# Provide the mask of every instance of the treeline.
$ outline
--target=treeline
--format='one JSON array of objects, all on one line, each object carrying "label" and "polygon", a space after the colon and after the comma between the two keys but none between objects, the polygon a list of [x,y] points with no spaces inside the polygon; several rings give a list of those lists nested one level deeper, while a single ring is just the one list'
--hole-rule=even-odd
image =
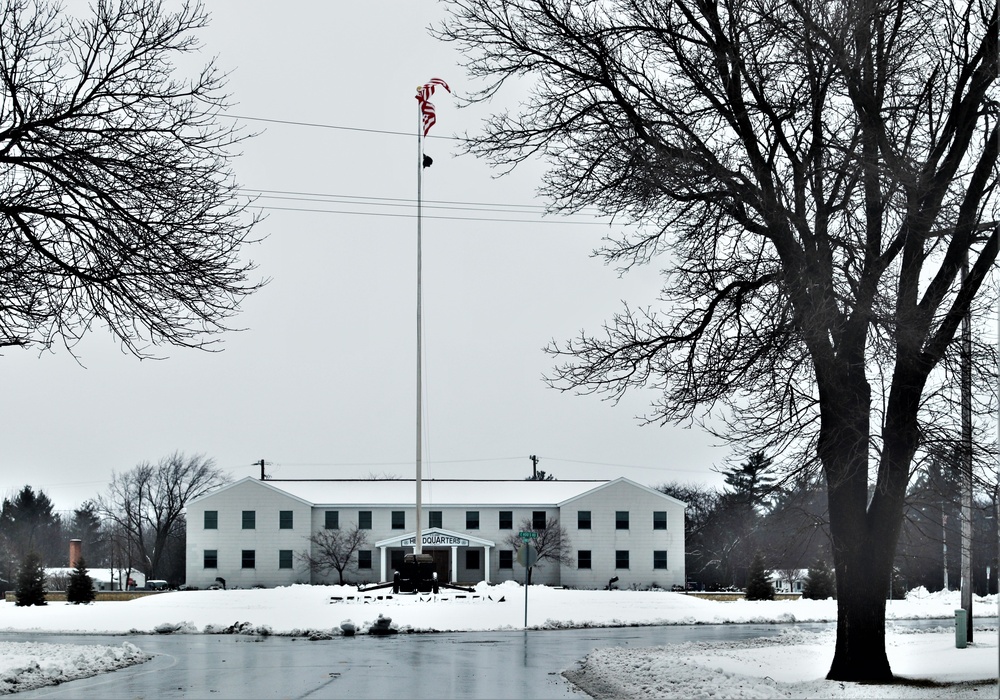
[{"label": "treeline", "polygon": [[[675,482],[660,485],[657,489],[686,502],[686,570],[688,581],[707,590],[745,589],[754,556],[759,553],[770,570],[779,571],[779,577],[789,581],[798,572],[822,562],[832,565],[826,485],[823,477],[804,469],[791,474],[779,472],[763,453],[756,453],[740,466],[724,470],[725,486],[720,489]],[[892,595],[902,595],[905,591],[922,585],[933,592],[946,587],[957,589],[960,583],[960,492],[956,467],[940,460],[930,460],[916,472],[909,487],[904,522],[895,558]],[[997,501],[980,491],[975,497],[972,512],[973,589],[978,596],[996,591],[997,552]]]},{"label": "treeline", "polygon": [[18,568],[34,553],[45,568],[69,567],[69,543],[73,538],[81,540],[83,556],[90,570],[110,569],[123,574],[123,580],[133,571],[142,572],[147,579],[163,579],[179,585],[185,578],[186,523],[183,512],[190,500],[227,481],[228,477],[215,467],[213,460],[197,455],[190,457],[175,453],[154,463],[144,462],[127,471],[113,474],[107,489],[71,512],[59,512],[45,493],[28,485],[4,499],[0,512],[0,569],[7,588],[16,580]]}]

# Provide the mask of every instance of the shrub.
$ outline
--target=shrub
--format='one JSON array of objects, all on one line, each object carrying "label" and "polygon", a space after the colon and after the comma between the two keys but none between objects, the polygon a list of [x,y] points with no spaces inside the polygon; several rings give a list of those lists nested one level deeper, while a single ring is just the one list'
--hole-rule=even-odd
[{"label": "shrub", "polygon": [[18,572],[15,593],[17,606],[46,605],[45,590],[45,572],[40,558],[37,553],[31,552],[24,557]]},{"label": "shrub", "polygon": [[747,600],[773,600],[775,595],[774,587],[768,578],[763,556],[759,552],[754,555],[749,571],[747,587],[745,596]]},{"label": "shrub", "polygon": [[804,583],[802,597],[808,599],[824,599],[836,597],[834,575],[824,559],[818,558],[809,569]]},{"label": "shrub", "polygon": [[94,601],[96,595],[93,589],[93,579],[89,575],[83,558],[81,557],[78,561],[77,565],[70,575],[66,590],[66,596],[67,602],[74,604],[86,604]]}]

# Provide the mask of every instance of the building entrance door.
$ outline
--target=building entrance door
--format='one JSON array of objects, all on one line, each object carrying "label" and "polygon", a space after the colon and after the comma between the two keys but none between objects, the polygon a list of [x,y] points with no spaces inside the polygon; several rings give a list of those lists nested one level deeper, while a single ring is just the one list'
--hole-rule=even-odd
[{"label": "building entrance door", "polygon": [[434,549],[428,551],[433,557],[439,583],[440,582],[446,583],[450,582],[450,551],[447,549]]}]

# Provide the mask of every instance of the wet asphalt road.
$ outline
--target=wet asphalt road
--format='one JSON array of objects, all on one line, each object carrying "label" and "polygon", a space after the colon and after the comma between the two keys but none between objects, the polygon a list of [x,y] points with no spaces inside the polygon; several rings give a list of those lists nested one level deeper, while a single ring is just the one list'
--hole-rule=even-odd
[{"label": "wet asphalt road", "polygon": [[124,636],[0,635],[1,640],[121,645],[126,640],[157,656],[147,663],[100,676],[13,695],[18,698],[211,698],[220,700],[258,698],[401,698],[412,699],[469,698],[584,698],[588,697],[562,678],[560,672],[581,660],[594,648],[606,646],[647,646],[685,641],[741,638],[780,634],[780,625],[744,625],[736,626],[659,627],[541,631],[472,632],[452,634],[397,635],[389,637],[362,636],[319,641],[278,637],[265,638],[231,635]]},{"label": "wet asphalt road", "polygon": [[[112,673],[12,695],[17,698],[96,698],[119,699],[208,698],[217,700],[263,698],[402,698],[406,699],[475,698],[587,698],[560,675],[562,670],[575,667],[592,649],[609,646],[652,646],[693,641],[733,640],[776,635],[792,627],[814,630],[830,628],[829,624],[769,625],[715,625],[402,635],[387,637],[362,636],[311,642],[300,638],[273,637],[265,638],[236,635],[172,635],[97,636],[36,634],[0,635],[0,640],[82,644],[120,645],[127,640],[155,657],[150,662]],[[926,625],[948,624],[937,621]]]}]

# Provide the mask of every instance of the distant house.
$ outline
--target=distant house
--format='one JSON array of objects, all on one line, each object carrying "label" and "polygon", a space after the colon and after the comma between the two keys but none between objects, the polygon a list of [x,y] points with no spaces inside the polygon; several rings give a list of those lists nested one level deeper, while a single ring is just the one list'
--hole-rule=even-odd
[{"label": "distant house", "polygon": [[808,569],[780,569],[778,570],[772,570],[768,572],[769,579],[773,585],[776,592],[797,593],[802,593],[806,577],[808,573]]},{"label": "distant house", "polygon": [[[684,502],[624,478],[607,481],[422,480],[422,550],[434,556],[440,580],[468,582],[523,580],[524,569],[515,563],[515,550],[504,541],[527,520],[536,528],[555,517],[568,536],[572,566],[545,562],[532,573],[533,583],[603,589],[614,576],[618,587],[657,585],[664,588],[684,585]],[[367,541],[350,570],[351,581],[391,581],[394,564],[413,549],[415,537],[415,482],[411,480],[318,480],[286,481],[246,478],[190,501],[187,510],[187,585],[203,589],[222,577],[229,587],[289,585],[297,582],[336,583],[337,575],[319,576],[304,568],[297,555],[308,547],[310,534],[326,528],[358,527],[369,531]]]},{"label": "distant house", "polygon": [[[93,579],[94,589],[99,591],[126,590],[128,586],[124,570],[113,570],[106,568],[88,568],[87,573]],[[45,569],[48,590],[64,590],[67,582],[74,569],[67,567],[53,567]],[[145,577],[141,572],[133,570],[128,576],[132,579],[135,586],[139,588],[143,587],[145,583]]]}]

